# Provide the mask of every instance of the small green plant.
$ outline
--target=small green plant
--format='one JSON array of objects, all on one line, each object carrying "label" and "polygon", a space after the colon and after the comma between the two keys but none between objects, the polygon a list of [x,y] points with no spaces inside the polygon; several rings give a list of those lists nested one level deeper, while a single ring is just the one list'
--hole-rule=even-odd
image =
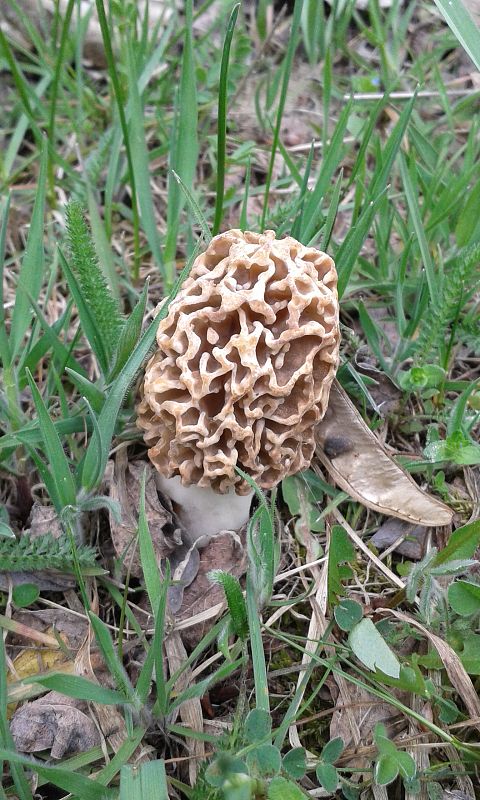
[{"label": "small green plant", "polygon": [[[75,573],[75,563],[69,540],[64,537],[57,538],[48,533],[33,538],[25,533],[19,538],[0,538],[0,572],[31,572],[52,569],[67,573]],[[97,562],[95,549],[86,545],[79,545],[76,549],[76,558],[82,575],[100,575],[105,572]]]}]

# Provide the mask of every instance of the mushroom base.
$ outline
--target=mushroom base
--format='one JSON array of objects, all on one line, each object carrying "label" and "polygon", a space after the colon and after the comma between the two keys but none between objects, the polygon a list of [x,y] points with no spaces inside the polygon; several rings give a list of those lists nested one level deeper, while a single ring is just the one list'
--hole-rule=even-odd
[{"label": "mushroom base", "polygon": [[170,498],[174,504],[174,509],[192,543],[204,537],[205,543],[222,531],[229,530],[238,531],[248,522],[251,504],[254,493],[253,491],[246,495],[237,495],[233,489],[226,494],[219,494],[208,488],[199,487],[195,485],[184,486],[179,477],[167,478],[158,473],[156,477],[159,490]]}]

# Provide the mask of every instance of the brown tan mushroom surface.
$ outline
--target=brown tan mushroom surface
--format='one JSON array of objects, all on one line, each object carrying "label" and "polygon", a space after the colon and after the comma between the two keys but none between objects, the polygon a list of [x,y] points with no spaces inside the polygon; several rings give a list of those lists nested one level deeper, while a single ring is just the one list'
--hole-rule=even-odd
[{"label": "brown tan mushroom surface", "polygon": [[277,239],[271,230],[262,234],[232,230],[215,237],[195,262],[191,272],[157,331],[158,349],[147,365],[138,412],[138,425],[143,429],[150,459],[159,472],[159,486],[176,504],[181,518],[192,539],[213,535],[223,529],[238,529],[247,521],[252,493],[249,483],[235,470],[237,466],[264,488],[272,488],[285,477],[308,467],[315,449],[314,428],[326,412],[330,388],[338,366],[339,334],[337,276],[331,257],[290,237]]}]

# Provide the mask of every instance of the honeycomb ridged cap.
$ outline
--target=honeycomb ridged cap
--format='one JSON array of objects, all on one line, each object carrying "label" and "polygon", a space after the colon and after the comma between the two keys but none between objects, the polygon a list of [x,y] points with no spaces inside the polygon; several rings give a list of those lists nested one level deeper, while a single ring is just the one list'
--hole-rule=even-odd
[{"label": "honeycomb ridged cap", "polygon": [[150,459],[164,477],[180,476],[183,485],[194,484],[224,493],[234,487],[237,494],[248,494],[251,486],[234,470],[237,466],[264,488],[271,488],[284,478],[308,467],[314,452],[314,428],[326,412],[331,384],[337,370],[340,337],[337,274],[331,257],[290,237],[277,239],[271,230],[262,234],[230,230],[213,238],[205,252],[198,256],[188,277],[159,326],[157,334],[158,350],[147,364],[138,410],[138,426],[143,429]]}]

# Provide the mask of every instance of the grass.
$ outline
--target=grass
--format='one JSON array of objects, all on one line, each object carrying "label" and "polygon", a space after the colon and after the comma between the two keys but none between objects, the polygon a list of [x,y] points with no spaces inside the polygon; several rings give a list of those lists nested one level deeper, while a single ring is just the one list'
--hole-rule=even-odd
[{"label": "grass", "polygon": [[[7,634],[0,650],[0,758],[5,769],[0,798],[26,798],[44,797],[219,800],[379,796],[439,799],[448,788],[479,797],[478,737],[480,654],[478,560],[479,374],[480,146],[478,116],[480,94],[469,77],[480,60],[479,33],[461,2],[393,3],[386,11],[374,0],[361,12],[352,0],[327,7],[315,0],[296,1],[281,15],[270,0],[241,4],[186,1],[183,15],[169,2],[159,20],[128,0],[96,5],[105,64],[96,66],[85,60],[87,22],[75,1],[36,22],[10,0],[11,13],[23,21],[21,41],[6,29],[0,32],[3,116],[0,125],[0,361],[0,537],[0,625]],[[331,484],[320,464],[283,482],[275,498],[260,493],[247,534],[248,571],[245,584],[218,568],[210,585],[226,595],[227,613],[194,639],[192,626],[209,612],[174,626],[167,601],[171,573],[156,563],[145,448],[134,420],[138,379],[167,306],[152,320],[156,303],[175,294],[213,230],[271,228],[327,250],[337,261],[342,309],[342,361],[338,376],[364,418],[418,481],[455,509],[455,532],[434,531],[416,559],[395,546],[400,533],[387,529],[390,546],[381,554],[371,537],[388,518],[364,508]],[[77,701],[97,720],[101,744],[51,761],[47,750],[33,756],[17,753],[10,729],[11,704],[42,696],[52,688]],[[112,557],[111,533],[130,512],[108,492],[122,453],[143,466],[134,547]],[[62,527],[62,543],[51,563],[77,587],[58,592],[43,584],[47,538],[25,537],[38,506],[53,509]],[[87,626],[91,636],[80,649],[54,626],[40,636],[33,623],[47,608]],[[34,588],[9,584],[9,574],[25,569]],[[25,672],[18,657],[33,651],[35,666]],[[37,666],[41,655],[56,658],[53,668]],[[385,709],[380,724],[371,711]]]}]

